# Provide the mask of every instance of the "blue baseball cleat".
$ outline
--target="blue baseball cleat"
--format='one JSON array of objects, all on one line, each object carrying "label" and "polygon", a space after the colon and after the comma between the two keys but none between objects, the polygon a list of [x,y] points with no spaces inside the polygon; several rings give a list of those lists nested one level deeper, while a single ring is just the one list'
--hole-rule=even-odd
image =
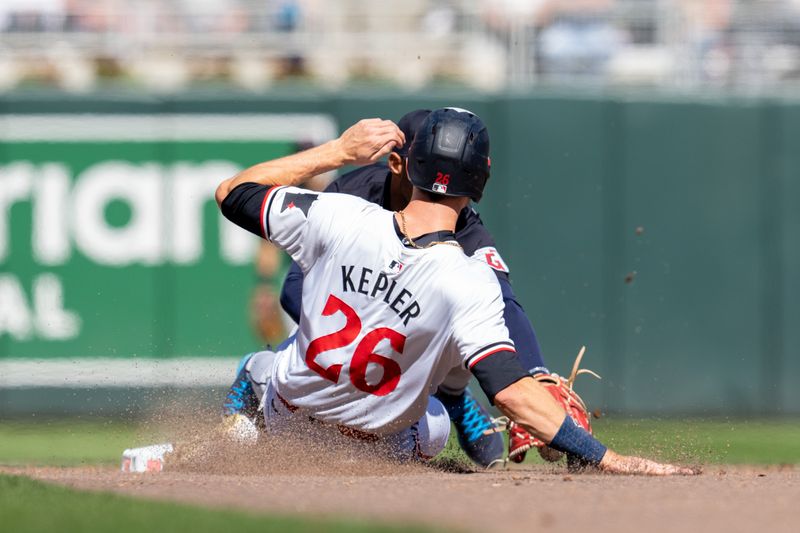
[{"label": "blue baseball cleat", "polygon": [[254,354],[248,354],[242,358],[237,369],[237,375],[226,396],[223,406],[223,416],[230,417],[237,415],[243,415],[252,420],[258,420],[258,414],[259,400],[255,393],[251,384],[248,371],[246,365],[250,358]]},{"label": "blue baseball cleat", "polygon": [[486,468],[496,461],[502,461],[504,450],[504,443],[501,433],[484,434],[485,431],[495,427],[489,414],[472,396],[466,389],[462,395],[451,395],[439,391],[434,395],[445,407],[456,429],[458,441],[462,449],[472,461]]}]

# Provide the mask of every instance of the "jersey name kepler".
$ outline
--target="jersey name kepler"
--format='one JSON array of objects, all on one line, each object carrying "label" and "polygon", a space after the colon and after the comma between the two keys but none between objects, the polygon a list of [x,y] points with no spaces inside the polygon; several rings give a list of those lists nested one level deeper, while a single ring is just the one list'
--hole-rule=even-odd
[{"label": "jersey name kepler", "polygon": [[342,287],[344,292],[356,292],[372,298],[381,298],[388,306],[393,311],[403,320],[403,324],[407,326],[411,319],[419,316],[421,308],[410,291],[398,286],[395,280],[390,280],[386,273],[380,271],[376,276],[372,269],[364,267],[349,266],[341,265]]}]

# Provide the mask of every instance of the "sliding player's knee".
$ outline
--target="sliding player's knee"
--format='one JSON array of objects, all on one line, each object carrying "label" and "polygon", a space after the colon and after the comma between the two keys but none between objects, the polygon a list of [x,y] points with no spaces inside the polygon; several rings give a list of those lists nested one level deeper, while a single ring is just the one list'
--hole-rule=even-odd
[{"label": "sliding player's knee", "polygon": [[265,351],[255,352],[246,363],[246,367],[251,384],[259,400],[263,397],[267,385],[272,375],[276,357],[276,353],[270,350],[263,350]]},{"label": "sliding player's knee", "polygon": [[429,459],[434,457],[443,451],[448,440],[451,426],[450,418],[444,406],[440,401],[433,397],[429,397],[428,404],[425,415],[419,420],[418,435],[418,453],[421,458],[425,459]]}]

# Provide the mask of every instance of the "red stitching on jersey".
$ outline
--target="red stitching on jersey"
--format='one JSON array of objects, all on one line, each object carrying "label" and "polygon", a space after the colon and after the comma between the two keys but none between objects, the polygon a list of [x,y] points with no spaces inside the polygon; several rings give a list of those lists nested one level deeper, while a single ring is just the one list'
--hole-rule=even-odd
[{"label": "red stitching on jersey", "polygon": [[507,346],[505,347],[501,347],[482,355],[471,361],[468,367],[470,369],[476,364],[487,357],[502,351],[507,351],[512,353],[516,353],[516,351]]}]

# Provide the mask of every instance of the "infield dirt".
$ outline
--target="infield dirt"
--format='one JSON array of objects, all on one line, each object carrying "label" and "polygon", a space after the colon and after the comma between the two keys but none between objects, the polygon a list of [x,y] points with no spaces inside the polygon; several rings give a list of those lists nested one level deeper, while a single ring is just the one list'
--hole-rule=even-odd
[{"label": "infield dirt", "polygon": [[161,417],[142,438],[151,439],[156,434],[171,435],[177,451],[167,458],[165,472],[129,475],[113,467],[0,467],[0,472],[14,473],[79,489],[114,492],[152,499],[167,500],[259,512],[299,513],[306,516],[360,518],[394,524],[422,524],[440,528],[470,531],[590,531],[594,533],[626,531],[668,532],[796,531],[800,518],[800,470],[796,467],[707,467],[700,476],[660,478],[603,475],[595,473],[569,474],[563,465],[510,465],[508,469],[478,470],[452,459],[429,465],[391,462],[376,444],[347,438],[329,426],[302,424],[283,435],[263,435],[256,446],[233,445],[213,423],[205,427],[172,417]]},{"label": "infield dirt", "polygon": [[647,531],[651,533],[666,531],[773,531],[795,531],[800,517],[800,475],[795,467],[762,467],[710,468],[701,476],[666,478],[622,477],[593,474],[568,474],[559,467],[533,466],[510,470],[452,473],[426,467],[382,464],[378,469],[366,468],[360,474],[355,463],[347,472],[339,465],[330,470],[318,465],[316,474],[303,467],[290,474],[290,465],[275,473],[202,473],[183,470],[144,474],[124,474],[111,467],[84,467],[72,468],[38,467],[1,468],[5,471],[81,489],[109,491],[153,499],[172,500],[214,507],[236,508],[256,512],[300,513],[307,516],[334,516],[355,517],[397,524],[415,523],[471,531]]}]

